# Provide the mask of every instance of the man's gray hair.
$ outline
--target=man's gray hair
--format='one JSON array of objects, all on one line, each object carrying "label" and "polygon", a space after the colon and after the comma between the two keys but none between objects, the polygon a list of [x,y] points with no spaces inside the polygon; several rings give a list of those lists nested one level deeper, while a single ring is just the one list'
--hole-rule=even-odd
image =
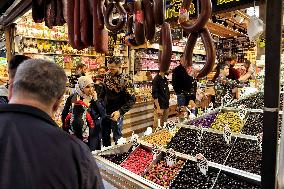
[{"label": "man's gray hair", "polygon": [[45,104],[49,104],[56,100],[61,98],[65,91],[66,87],[67,78],[65,73],[63,69],[56,64],[52,62],[46,60],[38,59],[31,59],[23,62],[17,69],[13,84],[13,94],[17,95],[17,93],[24,92],[31,94],[31,96],[35,97],[40,101]]}]

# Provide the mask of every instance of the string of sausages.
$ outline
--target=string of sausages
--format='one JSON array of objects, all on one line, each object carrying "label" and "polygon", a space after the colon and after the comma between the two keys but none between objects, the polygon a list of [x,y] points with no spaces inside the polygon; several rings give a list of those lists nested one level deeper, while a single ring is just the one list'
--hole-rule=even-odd
[{"label": "string of sausages", "polygon": [[[59,14],[54,13],[55,16],[64,15],[63,19],[67,22],[69,43],[75,49],[80,50],[89,47],[93,47],[98,53],[108,53],[108,32],[116,33],[127,27],[127,32],[125,38],[127,46],[137,46],[145,44],[147,40],[149,41],[153,40],[156,32],[156,27],[161,27],[159,46],[159,57],[158,61],[160,71],[167,72],[170,66],[172,53],[172,37],[169,23],[165,22],[164,8],[165,4],[164,0],[123,0],[97,0],[52,0],[58,4],[62,3],[65,10],[60,11]],[[211,36],[208,30],[205,26],[211,16],[212,10],[211,0],[200,0],[201,8],[201,13],[193,25],[189,23],[188,13],[192,0],[183,0],[182,6],[180,10],[180,16],[179,21],[183,29],[189,34],[187,43],[184,52],[184,65],[187,67],[193,64],[192,60],[194,47],[199,36],[200,36],[204,44],[206,53],[206,63],[199,73],[197,77],[201,78],[207,75],[213,68],[215,61],[215,50]],[[42,13],[34,14],[44,4],[38,0],[33,0],[33,18],[40,23],[43,19]],[[62,22],[57,23],[62,25]]]}]

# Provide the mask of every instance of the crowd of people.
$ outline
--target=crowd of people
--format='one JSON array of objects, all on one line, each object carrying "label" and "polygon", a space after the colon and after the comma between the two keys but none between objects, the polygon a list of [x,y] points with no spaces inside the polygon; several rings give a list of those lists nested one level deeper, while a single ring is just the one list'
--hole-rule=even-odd
[{"label": "crowd of people", "polygon": [[[63,69],[51,62],[39,59],[34,59],[21,55],[15,55],[9,63],[9,82],[0,91],[0,160],[0,172],[2,176],[0,180],[0,188],[57,188],[61,186],[65,188],[104,188],[96,163],[89,150],[100,150],[102,146],[109,147],[112,143],[110,134],[113,133],[113,141],[116,145],[122,136],[122,128],[124,115],[132,108],[136,100],[134,92],[134,88],[131,77],[121,71],[121,62],[119,58],[113,57],[108,60],[108,67],[100,67],[91,75],[86,74],[87,69],[84,64],[78,64],[75,72],[69,79],[71,93],[65,102],[62,114],[62,129],[52,119],[52,115],[57,110],[66,90],[67,77]],[[213,79],[215,92],[215,108],[235,98],[236,88],[242,86],[254,73],[254,68],[247,60],[244,65],[245,70],[241,73],[233,67],[236,63],[235,57],[229,57],[217,65],[217,70]],[[173,71],[172,82],[173,88],[177,96],[178,112],[181,120],[183,112],[189,111],[196,115],[197,111],[195,103],[197,91],[197,83],[194,72],[190,74],[183,64],[183,57],[181,63]],[[155,109],[153,129],[157,129],[158,123],[162,125],[167,122],[169,111],[170,90],[166,72],[159,72],[152,81],[152,94]]]}]

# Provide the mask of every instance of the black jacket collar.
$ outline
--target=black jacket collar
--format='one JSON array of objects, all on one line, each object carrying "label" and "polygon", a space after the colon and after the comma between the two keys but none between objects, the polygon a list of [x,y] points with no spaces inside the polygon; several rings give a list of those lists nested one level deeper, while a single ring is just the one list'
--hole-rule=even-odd
[{"label": "black jacket collar", "polygon": [[26,105],[18,104],[2,104],[4,105],[0,105],[0,114],[3,113],[11,112],[15,112],[27,114],[38,118],[43,120],[46,122],[47,122],[52,125],[57,127],[58,126],[56,123],[48,114],[41,110],[35,107],[30,106]]}]

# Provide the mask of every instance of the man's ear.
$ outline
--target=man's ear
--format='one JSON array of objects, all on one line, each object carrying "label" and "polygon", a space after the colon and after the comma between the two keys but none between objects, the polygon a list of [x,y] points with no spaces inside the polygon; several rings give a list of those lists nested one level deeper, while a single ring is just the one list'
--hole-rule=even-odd
[{"label": "man's ear", "polygon": [[62,97],[56,100],[52,108],[53,113],[57,111],[63,99],[63,95]]},{"label": "man's ear", "polygon": [[9,85],[8,92],[9,90],[8,99],[10,100],[12,98],[13,92],[12,93],[13,89],[13,80],[11,80],[9,81]]}]

